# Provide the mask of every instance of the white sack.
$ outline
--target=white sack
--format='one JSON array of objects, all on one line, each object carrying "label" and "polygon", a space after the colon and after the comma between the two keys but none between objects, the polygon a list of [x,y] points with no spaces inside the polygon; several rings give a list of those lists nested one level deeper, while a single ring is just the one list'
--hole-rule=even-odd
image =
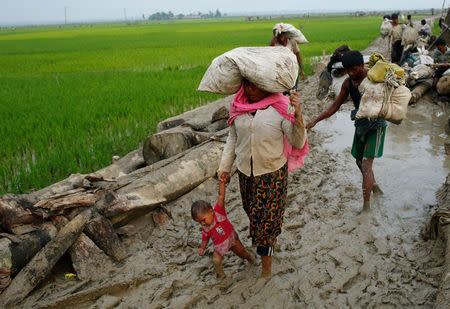
[{"label": "white sack", "polygon": [[289,38],[293,38],[298,44],[309,43],[308,41],[299,29],[292,25],[291,24],[279,23],[280,24],[276,24],[273,28],[274,35],[277,35],[282,33],[286,33],[286,37]]},{"label": "white sack", "polygon": [[434,72],[434,70],[430,67],[424,64],[418,64],[412,68],[409,74],[409,77],[415,80],[426,79],[427,79],[433,76]]},{"label": "white sack", "polygon": [[390,20],[386,18],[385,18],[381,25],[380,32],[381,37],[387,37],[390,33],[392,29],[392,25]]},{"label": "white sack", "polygon": [[383,83],[374,83],[367,79],[364,79],[359,88],[362,95],[360,103],[359,109],[356,115],[356,119],[365,118],[383,118],[391,122],[398,124],[406,117],[407,107],[411,97],[411,92],[407,87],[403,86],[394,89],[388,103],[384,104],[386,92],[391,90],[392,88]]},{"label": "white sack", "polygon": [[447,69],[443,74],[443,76],[450,76],[450,69]]},{"label": "white sack", "polygon": [[412,45],[413,47],[416,43],[416,39],[418,38],[418,31],[412,27],[408,26],[406,26],[403,31],[402,34],[402,46]]},{"label": "white sack", "polygon": [[280,46],[272,47],[268,46],[266,47],[242,47],[236,48],[219,56],[214,59],[204,75],[197,90],[202,91],[206,91],[219,94],[235,94],[239,89],[244,77],[258,87],[271,93],[280,93],[290,90],[295,84],[298,74],[298,66],[296,57],[288,48]]}]

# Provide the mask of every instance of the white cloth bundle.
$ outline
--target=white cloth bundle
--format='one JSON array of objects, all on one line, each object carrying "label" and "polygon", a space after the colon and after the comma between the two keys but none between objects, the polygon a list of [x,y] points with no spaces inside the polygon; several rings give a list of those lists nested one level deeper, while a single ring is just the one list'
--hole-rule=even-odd
[{"label": "white cloth bundle", "polygon": [[397,88],[390,86],[385,83],[372,83],[369,79],[365,78],[359,87],[359,89],[362,95],[360,103],[359,109],[356,115],[356,119],[365,118],[383,118],[393,123],[398,124],[406,117],[407,109],[411,96],[411,92],[407,87],[402,85]]},{"label": "white cloth bundle", "polygon": [[274,47],[269,46],[265,47],[239,47],[225,53],[215,58],[205,73],[197,90],[210,92],[220,94],[235,94],[240,88],[243,78],[247,79],[258,87],[271,93],[280,93],[290,90],[295,84],[298,74],[298,65],[296,57],[288,48],[278,46]]},{"label": "white cloth bundle", "polygon": [[291,38],[295,40],[298,44],[309,43],[301,31],[294,26],[290,24],[282,23],[277,23],[273,28],[274,35],[278,35],[282,33],[286,33],[287,38]]}]

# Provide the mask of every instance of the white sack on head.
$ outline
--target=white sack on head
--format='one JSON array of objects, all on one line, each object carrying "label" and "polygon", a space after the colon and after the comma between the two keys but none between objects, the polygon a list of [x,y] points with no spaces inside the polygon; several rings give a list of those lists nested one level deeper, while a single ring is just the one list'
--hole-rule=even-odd
[{"label": "white sack on head", "polygon": [[210,92],[220,94],[234,94],[239,90],[243,78],[245,78],[260,88],[271,93],[280,93],[290,90],[295,84],[298,74],[298,66],[296,57],[288,48],[280,46],[274,47],[268,46],[266,47],[239,47],[225,53],[215,58],[205,73],[197,90]]},{"label": "white sack on head", "polygon": [[276,24],[273,28],[274,35],[276,35],[280,34],[284,32],[285,33],[287,38],[291,38],[295,40],[298,44],[309,43],[308,41],[299,29],[292,25],[291,24],[279,23],[280,24]]},{"label": "white sack on head", "polygon": [[416,43],[416,41],[418,37],[418,31],[412,27],[408,26],[406,26],[403,31],[402,34],[402,46],[412,45],[413,47]]},{"label": "white sack on head", "polygon": [[356,119],[365,118],[383,118],[398,125],[406,116],[407,109],[411,96],[411,92],[407,87],[403,86],[394,89],[390,96],[387,96],[392,90],[391,86],[388,86],[384,83],[373,83],[368,78],[364,79],[359,88],[362,95],[360,103],[359,109],[356,115]]},{"label": "white sack on head", "polygon": [[383,38],[388,36],[389,35],[392,28],[392,26],[391,21],[387,18],[385,18],[380,28],[380,34]]}]

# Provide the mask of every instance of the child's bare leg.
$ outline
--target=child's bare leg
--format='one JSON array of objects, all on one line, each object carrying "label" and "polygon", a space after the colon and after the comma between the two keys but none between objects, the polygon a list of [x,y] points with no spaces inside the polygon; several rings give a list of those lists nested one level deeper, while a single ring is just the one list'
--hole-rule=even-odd
[{"label": "child's bare leg", "polygon": [[242,258],[247,260],[251,263],[253,264],[257,262],[256,261],[254,257],[247,251],[240,241],[241,240],[237,240],[235,245],[230,248],[236,255]]},{"label": "child's bare leg", "polygon": [[216,273],[218,278],[223,278],[225,277],[225,273],[224,273],[222,264],[223,256],[218,253],[215,250],[213,253],[213,257],[212,261],[214,266],[214,269]]}]

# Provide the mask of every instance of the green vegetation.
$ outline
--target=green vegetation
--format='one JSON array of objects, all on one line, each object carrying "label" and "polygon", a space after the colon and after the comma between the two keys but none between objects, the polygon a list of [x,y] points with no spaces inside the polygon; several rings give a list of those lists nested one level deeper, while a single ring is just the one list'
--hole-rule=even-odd
[{"label": "green vegetation", "polygon": [[[270,42],[272,26],[281,20],[249,21],[234,19],[152,22],[140,24],[107,24],[58,27],[54,26],[22,28],[0,31],[0,141],[0,194],[8,192],[23,193],[33,189],[38,189],[65,178],[72,173],[88,173],[108,165],[113,155],[123,155],[139,147],[148,135],[155,132],[156,124],[164,119],[216,99],[221,96],[194,91],[213,58],[233,48],[241,46],[265,46]],[[300,46],[307,74],[311,74],[308,58],[321,54],[324,47],[328,54],[344,43],[355,49],[363,49],[379,35],[381,17],[350,18],[297,19],[284,21],[300,27],[311,43]]]}]

